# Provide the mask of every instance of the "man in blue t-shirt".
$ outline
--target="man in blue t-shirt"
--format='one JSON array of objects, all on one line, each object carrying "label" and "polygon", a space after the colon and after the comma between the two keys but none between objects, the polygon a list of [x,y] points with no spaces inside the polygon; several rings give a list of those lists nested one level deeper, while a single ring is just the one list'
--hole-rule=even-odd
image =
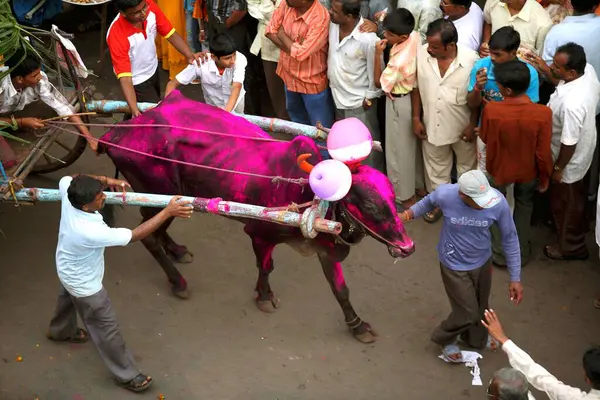
[{"label": "man in blue t-shirt", "polygon": [[[517,58],[517,51],[520,46],[520,35],[512,26],[507,26],[499,29],[492,35],[489,42],[490,56],[483,58],[476,62],[471,72],[467,98],[470,107],[476,108],[490,101],[501,101],[504,99],[497,85],[493,70],[495,65],[501,64]],[[526,63],[529,69],[531,77],[529,86],[526,92],[527,95],[533,103],[539,102],[539,84],[538,73],[535,68]]]},{"label": "man in blue t-shirt", "polygon": [[510,298],[517,306],[523,298],[523,288],[521,284],[521,259],[516,229],[506,199],[495,189],[491,188],[483,172],[476,170],[464,172],[458,179],[458,184],[450,185],[441,185],[433,192],[406,211],[400,216],[404,221],[414,219],[438,207],[442,210],[444,220],[437,248],[444,285],[452,310],[448,318],[437,327],[431,336],[432,341],[442,346],[443,354],[448,360],[459,363],[462,359],[461,349],[456,344],[459,338],[469,346],[478,349],[493,347],[493,343],[489,341],[487,331],[481,324],[485,310],[489,308],[488,304],[492,282],[492,249],[490,241],[490,225],[498,224],[506,254],[507,269],[510,277],[509,292]]},{"label": "man in blue t-shirt", "polygon": [[501,193],[491,187],[484,174],[478,170],[464,172],[458,180],[458,184],[442,184],[433,192],[400,215],[404,221],[417,218],[438,207],[443,211],[443,224],[437,248],[443,282],[451,305],[451,314],[433,332],[431,340],[441,346],[445,357],[454,362],[460,362],[462,358],[461,350],[456,343],[459,338],[469,346],[478,349],[494,346],[489,340],[487,330],[480,322],[483,318],[485,310],[489,308],[488,304],[492,280],[492,255],[490,226],[495,223],[499,226],[506,255],[507,267],[510,279],[509,290],[510,299],[517,305],[522,301],[522,286],[520,281],[521,265],[519,244],[516,230],[507,201]]}]

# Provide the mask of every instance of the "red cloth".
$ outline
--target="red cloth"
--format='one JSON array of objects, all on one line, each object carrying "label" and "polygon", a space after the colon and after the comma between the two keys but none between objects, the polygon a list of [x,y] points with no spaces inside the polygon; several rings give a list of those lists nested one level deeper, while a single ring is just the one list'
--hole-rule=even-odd
[{"label": "red cloth", "polygon": [[515,98],[506,98],[502,101],[489,102],[484,108],[480,131],[480,138],[487,145],[486,152],[486,167],[489,174],[493,177],[496,184],[501,185],[512,183],[526,183],[538,177],[542,183],[548,182],[551,174],[553,163],[551,151],[552,121],[552,112],[550,108],[532,102],[525,94]]}]

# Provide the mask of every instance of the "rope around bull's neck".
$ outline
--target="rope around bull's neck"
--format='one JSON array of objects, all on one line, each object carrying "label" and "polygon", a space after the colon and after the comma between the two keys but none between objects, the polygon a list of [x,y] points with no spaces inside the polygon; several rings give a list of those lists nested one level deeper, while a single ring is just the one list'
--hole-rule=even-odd
[{"label": "rope around bull's neck", "polygon": [[[258,178],[269,179],[273,183],[279,183],[284,182],[304,186],[308,183],[308,179],[304,178],[288,178],[280,176],[272,176],[247,172],[220,168],[178,160],[168,158],[129,148],[112,143],[99,139],[94,138],[94,140],[105,145],[136,154],[164,161],[187,166],[206,169],[221,172],[243,175]],[[85,137],[85,135],[70,129],[60,126],[64,122],[48,121],[47,124],[55,127],[55,128],[78,136]],[[69,125],[81,125],[76,123],[66,123]],[[110,124],[102,124],[106,126]],[[135,125],[127,125],[131,127]]]}]

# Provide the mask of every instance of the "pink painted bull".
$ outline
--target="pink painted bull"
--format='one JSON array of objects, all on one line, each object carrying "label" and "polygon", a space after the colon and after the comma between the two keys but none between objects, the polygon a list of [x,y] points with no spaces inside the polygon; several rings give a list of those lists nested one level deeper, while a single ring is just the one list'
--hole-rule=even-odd
[{"label": "pink painted bull", "polygon": [[[113,144],[167,158],[224,169],[249,172],[257,174],[290,178],[307,178],[308,174],[297,166],[298,156],[307,153],[313,154],[308,162],[315,164],[321,160],[319,150],[312,139],[300,136],[289,142],[259,141],[250,138],[270,138],[261,129],[243,119],[216,108],[184,98],[179,92],[175,91],[156,108],[111,130],[102,139]],[[338,202],[333,203],[326,218],[342,222],[343,230],[339,237],[322,233],[312,240],[303,238],[300,229],[251,219],[239,219],[250,239],[256,256],[258,271],[256,287],[258,308],[265,312],[273,312],[280,305],[269,284],[269,275],[274,269],[272,253],[277,244],[287,243],[305,255],[317,254],[328,282],[344,313],[345,320],[354,336],[362,342],[369,343],[376,339],[371,327],[356,314],[349,300],[349,291],[344,280],[341,263],[349,254],[350,246],[357,243],[368,233],[384,244],[392,257],[406,257],[414,251],[413,243],[406,233],[395,207],[393,187],[385,175],[367,166],[360,166],[353,174],[353,185],[348,195]],[[279,207],[308,202],[315,197],[309,187],[286,182],[273,182],[269,179],[182,165],[152,158],[109,146],[106,151],[119,170],[130,183],[135,191],[162,194],[180,194],[189,196],[214,198],[269,207]],[[142,242],[165,271],[175,295],[184,299],[188,296],[187,283],[171,261],[190,262],[191,256],[186,247],[176,244],[167,233],[170,221]],[[127,127],[132,124],[163,124],[237,135],[233,137],[186,130],[178,128]],[[151,218],[158,210],[149,208],[141,208],[144,220]]]}]

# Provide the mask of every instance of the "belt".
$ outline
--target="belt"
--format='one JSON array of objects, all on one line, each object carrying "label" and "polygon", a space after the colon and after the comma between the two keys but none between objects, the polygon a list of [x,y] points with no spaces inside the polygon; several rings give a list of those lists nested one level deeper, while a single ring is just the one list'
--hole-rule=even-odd
[{"label": "belt", "polygon": [[395,98],[401,98],[406,96],[410,94],[410,91],[409,93],[399,94],[391,93],[391,96]]}]

